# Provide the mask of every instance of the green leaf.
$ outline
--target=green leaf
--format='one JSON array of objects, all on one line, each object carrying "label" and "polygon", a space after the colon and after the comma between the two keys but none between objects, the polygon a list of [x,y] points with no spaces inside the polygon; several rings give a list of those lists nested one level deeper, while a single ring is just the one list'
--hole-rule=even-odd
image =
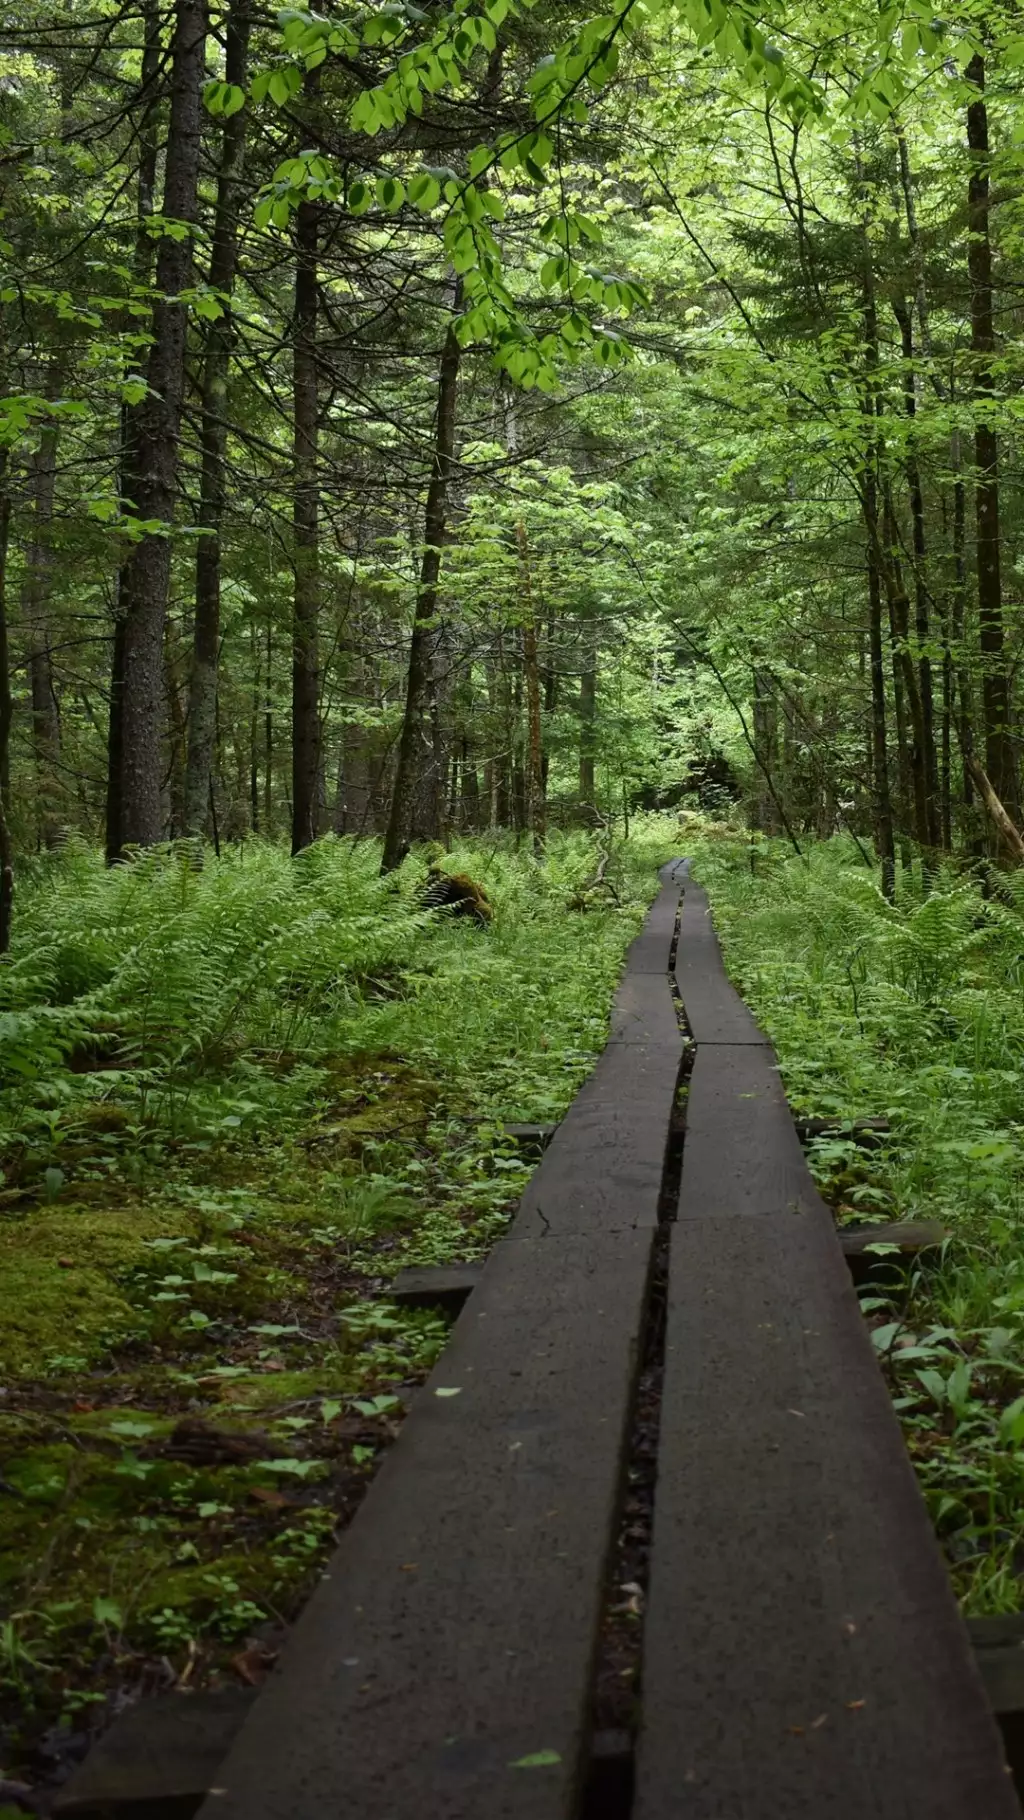
[{"label": "green leaf", "polygon": [[405,186],[397,179],[389,177],[378,179],[375,188],[376,197],[381,206],[390,212],[396,212],[401,206],[405,199]]},{"label": "green leaf", "polygon": [[541,1750],[510,1762],[509,1767],[516,1769],[529,1769],[549,1767],[559,1764],[562,1760],[561,1755],[558,1751],[549,1748]]},{"label": "green leaf", "polygon": [[435,1390],[434,1394],[440,1398],[451,1398],[461,1394],[461,1387],[440,1387]]},{"label": "green leaf", "polygon": [[320,1463],[313,1460],[300,1460],[292,1458],[281,1458],[269,1460],[261,1460],[255,1463],[262,1470],[304,1478],[310,1475]]},{"label": "green leaf", "polygon": [[440,182],[429,173],[421,173],[410,181],[408,192],[409,199],[421,212],[426,213],[436,206],[441,194]]},{"label": "green leaf", "polygon": [[120,1630],[124,1621],[123,1612],[118,1602],[109,1597],[97,1596],[93,1603],[92,1614],[95,1621],[100,1624],[113,1627]]}]

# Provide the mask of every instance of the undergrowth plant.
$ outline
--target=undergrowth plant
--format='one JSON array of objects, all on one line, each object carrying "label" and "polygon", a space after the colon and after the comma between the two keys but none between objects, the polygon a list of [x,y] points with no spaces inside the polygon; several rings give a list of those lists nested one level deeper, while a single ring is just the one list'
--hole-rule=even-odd
[{"label": "undergrowth plant", "polygon": [[190,849],[152,851],[111,872],[82,847],[40,859],[20,891],[15,951],[0,968],[0,1551],[0,1753],[5,1764],[31,1760],[34,1738],[116,1698],[125,1677],[144,1683],[166,1657],[194,1683],[231,1668],[237,1650],[274,1650],[274,1624],[298,1608],[336,1528],[352,1513],[407,1401],[446,1341],[444,1318],[388,1302],[389,1283],[400,1266],[480,1256],[501,1232],[530,1171],[503,1124],[560,1117],[605,1041],[612,989],[672,841],[671,824],[641,820],[613,851],[598,889],[598,842],[588,833],[552,835],[543,865],[505,836],[456,847],[443,864],[480,880],[495,906],[488,929],[420,906],[428,856],[413,853],[397,875],[379,878],[380,844],[326,839],[293,860],[280,847],[252,842],[198,868]]},{"label": "undergrowth plant", "polygon": [[114,1109],[137,1142],[223,1136],[302,1119],[323,1084],[323,1068],[338,1057],[397,1045],[407,1058],[444,1069],[446,1084],[501,1103],[506,1114],[561,1106],[600,1041],[608,982],[652,879],[651,848],[640,831],[612,868],[621,908],[607,894],[593,898],[588,914],[566,912],[570,898],[594,869],[594,841],[588,834],[553,836],[542,868],[502,837],[453,850],[445,866],[474,871],[495,899],[496,918],[484,937],[416,902],[426,864],[411,857],[397,876],[381,879],[378,843],[324,840],[293,860],[280,846],[251,841],[196,869],[194,849],[151,850],[109,871],[97,854],[77,846],[38,870],[20,894],[15,946],[0,974],[0,1155],[44,1166]]},{"label": "undergrowth plant", "polygon": [[886,901],[855,843],[838,837],[808,845],[803,861],[782,845],[709,829],[695,839],[696,872],[709,889],[728,968],[774,1044],[794,1109],[844,1120],[873,1115],[890,1120],[890,1139],[867,1156],[849,1137],[826,1140],[812,1148],[811,1163],[841,1222],[932,1220],[949,1235],[933,1262],[922,1260],[890,1295],[867,1295],[864,1304],[917,1470],[961,1595],[973,1612],[1024,1606],[1024,1049],[1024,876],[1007,873],[988,897],[975,879],[950,865],[928,879],[901,874],[894,904]]}]

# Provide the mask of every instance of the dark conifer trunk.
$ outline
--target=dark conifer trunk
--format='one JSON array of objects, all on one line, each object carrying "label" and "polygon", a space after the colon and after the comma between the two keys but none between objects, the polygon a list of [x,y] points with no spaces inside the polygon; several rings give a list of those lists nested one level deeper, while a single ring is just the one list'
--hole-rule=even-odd
[{"label": "dark conifer trunk", "polygon": [[[198,522],[204,531],[197,543],[193,645],[189,685],[184,817],[186,832],[200,833],[206,821],[213,747],[220,636],[221,531],[225,500],[225,459],[227,443],[227,389],[233,334],[230,300],[235,278],[248,108],[242,108],[224,122],[208,286],[220,296],[225,313],[208,326],[202,376],[202,460]],[[227,23],[225,82],[245,88],[250,27],[248,0],[233,0]]]},{"label": "dark conifer trunk", "polygon": [[293,470],[294,585],[292,658],[292,853],[298,853],[314,840],[318,832],[318,783],[321,753],[321,731],[319,715],[318,382],[316,342],[318,309],[318,213],[315,203],[302,202],[297,212],[293,338],[294,423]]},{"label": "dark conifer trunk", "polygon": [[[139,288],[150,282],[154,244],[145,227],[153,212],[159,147],[158,128],[161,61],[161,13],[159,0],[142,0],[144,39],[139,96],[141,105],[138,132],[139,154],[136,201],[137,228],[133,260],[133,276]],[[124,557],[116,577],[109,696],[105,830],[106,858],[112,864],[122,851],[122,731],[124,687],[126,578],[130,558]],[[126,404],[121,410],[118,488],[122,511],[131,515],[136,495],[136,413]]]},{"label": "dark conifer trunk", "polygon": [[[163,835],[162,783],[165,712],[164,633],[171,567],[170,529],[175,511],[179,458],[179,435],[184,392],[187,308],[180,298],[192,280],[192,234],[180,238],[165,233],[159,240],[147,396],[134,410],[131,440],[135,513],[140,519],[160,522],[162,534],[145,533],[135,546],[124,571],[120,610],[123,626],[118,789],[114,792],[119,821],[109,845],[116,854],[131,844],[150,845]],[[172,57],[171,101],[162,213],[169,221],[191,225],[196,220],[201,130],[201,101],[207,21],[204,0],[177,0]]]},{"label": "dark conifer trunk", "polygon": [[[58,845],[63,835],[59,773],[61,749],[60,719],[53,671],[50,620],[53,555],[52,542],[56,482],[58,429],[50,422],[41,431],[39,444],[32,461],[32,532],[26,555],[22,599],[22,616],[28,632],[28,660],[32,709],[33,750],[36,780],[36,821],[39,844],[47,849]],[[51,398],[60,394],[59,376],[51,374],[47,390]]]},{"label": "dark conifer trunk", "polygon": [[[409,653],[405,709],[381,869],[386,873],[400,865],[412,830],[416,801],[424,766],[431,753],[430,730],[424,724],[432,678],[435,621],[443,545],[446,532],[448,495],[454,459],[460,348],[453,323],[449,321],[439,367],[434,452],[425,512],[424,545]],[[457,292],[454,307],[457,312],[461,295]]]},{"label": "dark conifer trunk", "polygon": [[1000,509],[997,437],[988,413],[994,394],[995,341],[990,226],[989,142],[984,59],[976,54],[966,68],[966,77],[978,93],[967,109],[967,137],[972,162],[968,193],[968,265],[971,305],[971,330],[976,408],[975,451],[976,554],[986,769],[993,790],[1012,815],[1019,811],[1019,797],[1010,731],[1009,684],[1005,661],[1001,573]]},{"label": "dark conifer trunk", "polygon": [[8,454],[5,448],[0,453],[0,954],[6,954],[10,947],[14,889],[13,848],[9,818],[10,796],[10,737],[13,714],[6,593],[7,563],[10,530],[11,502],[7,484]]}]

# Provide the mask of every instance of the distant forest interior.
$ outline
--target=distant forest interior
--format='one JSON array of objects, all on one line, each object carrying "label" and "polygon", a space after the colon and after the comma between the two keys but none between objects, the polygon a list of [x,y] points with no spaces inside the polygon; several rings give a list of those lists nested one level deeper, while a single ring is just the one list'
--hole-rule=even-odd
[{"label": "distant forest interior", "polygon": [[888,894],[896,868],[950,853],[1020,859],[1020,258],[1024,31],[1014,7],[807,7],[637,0],[601,17],[501,0],[267,14],[251,6],[16,3],[2,26],[2,446],[0,674],[1,947],[9,941],[12,873],[73,835],[104,846],[109,860],[169,840],[381,837],[386,870],[417,840],[511,828],[542,844],[546,825],[601,822],[699,792],[705,805],[742,798],[764,832],[850,831],[872,846]]}]

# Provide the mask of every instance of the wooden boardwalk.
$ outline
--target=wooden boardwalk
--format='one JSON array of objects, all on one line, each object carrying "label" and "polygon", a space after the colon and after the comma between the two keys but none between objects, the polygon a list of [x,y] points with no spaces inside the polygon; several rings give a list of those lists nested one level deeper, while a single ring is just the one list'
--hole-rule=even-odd
[{"label": "wooden boardwalk", "polygon": [[[998,1737],[831,1224],[808,1174],[768,1044],[726,978],[701,890],[666,867],[661,891],[628,958],[605,1053],[545,1152],[506,1239],[494,1249],[454,1328],[452,1339],[217,1775],[201,1820],[591,1820],[583,1799],[591,1750],[593,1679],[659,1221],[665,1219],[666,1161],[683,1046],[670,976],[681,882],[685,887],[674,972],[696,1043],[677,1214],[671,1233],[665,1372],[632,1810],[637,1820],[999,1820],[1020,1814]],[[614,1820],[628,1820],[630,1796],[619,1792]]]}]

